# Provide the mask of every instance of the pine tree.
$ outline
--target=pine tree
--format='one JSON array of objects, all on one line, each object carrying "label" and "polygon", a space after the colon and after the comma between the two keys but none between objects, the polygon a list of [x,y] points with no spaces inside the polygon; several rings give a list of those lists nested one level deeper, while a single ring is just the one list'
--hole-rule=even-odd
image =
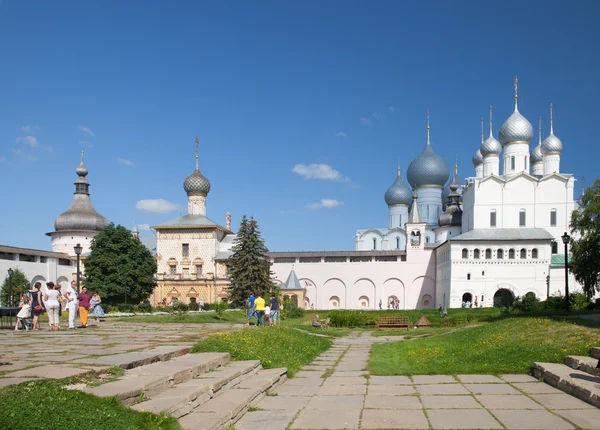
[{"label": "pine tree", "polygon": [[24,273],[19,268],[15,268],[11,277],[7,274],[1,287],[0,294],[0,301],[3,306],[10,306],[10,299],[11,289],[12,287],[13,299],[13,305],[18,306],[22,294],[23,294],[31,289],[30,282]]},{"label": "pine tree", "polygon": [[232,249],[233,255],[229,258],[230,300],[235,306],[244,307],[247,299],[252,294],[257,294],[262,295],[268,292],[273,292],[275,287],[271,280],[270,261],[267,255],[268,250],[261,236],[257,221],[252,218],[249,221],[244,215]]},{"label": "pine tree", "polygon": [[91,244],[91,253],[85,262],[85,284],[89,293],[97,288],[104,303],[117,304],[126,302],[133,303],[138,303],[146,299],[152,292],[155,286],[156,260],[149,251],[138,239],[133,237],[130,231],[124,226],[111,224],[95,236]]}]

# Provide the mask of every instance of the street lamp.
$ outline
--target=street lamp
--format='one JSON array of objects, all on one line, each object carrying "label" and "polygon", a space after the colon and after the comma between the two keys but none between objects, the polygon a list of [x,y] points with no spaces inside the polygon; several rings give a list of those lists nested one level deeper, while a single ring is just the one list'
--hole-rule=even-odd
[{"label": "street lamp", "polygon": [[9,288],[10,292],[9,305],[11,307],[13,307],[13,296],[12,281],[13,269],[11,268],[8,269],[9,281]]},{"label": "street lamp", "polygon": [[564,245],[564,250],[565,272],[565,305],[567,312],[569,309],[569,300],[568,277],[568,246],[570,239],[570,237],[566,231],[561,237]]},{"label": "street lamp", "polygon": [[74,247],[74,251],[76,255],[76,274],[77,292],[79,295],[80,289],[80,256],[82,252],[82,248],[80,244],[79,243]]},{"label": "street lamp", "polygon": [[550,286],[550,275],[547,275],[546,278],[547,294],[547,299],[549,298]]}]

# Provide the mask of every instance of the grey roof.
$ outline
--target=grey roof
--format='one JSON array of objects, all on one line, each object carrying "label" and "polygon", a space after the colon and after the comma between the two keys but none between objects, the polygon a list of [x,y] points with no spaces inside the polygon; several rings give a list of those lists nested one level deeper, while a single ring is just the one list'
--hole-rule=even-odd
[{"label": "grey roof", "polygon": [[190,215],[188,214],[172,220],[166,222],[153,227],[154,229],[167,228],[197,227],[211,227],[218,228],[227,231],[229,231],[203,215]]},{"label": "grey roof", "polygon": [[548,231],[542,228],[514,228],[510,229],[475,229],[462,234],[450,240],[453,242],[456,241],[503,241],[526,240],[553,240],[554,238]]},{"label": "grey roof", "polygon": [[228,260],[234,253],[233,251],[219,251],[215,256],[215,260],[220,261]]},{"label": "grey roof", "polygon": [[398,168],[397,176],[395,181],[386,192],[384,197],[387,205],[389,206],[394,205],[410,205],[412,201],[412,192],[406,184],[403,179],[399,167]]},{"label": "grey roof", "polygon": [[66,253],[49,251],[41,250],[26,248],[22,248],[5,245],[0,245],[0,252],[3,253],[19,254],[40,256],[44,257],[65,259],[69,259],[72,257]]},{"label": "grey roof", "polygon": [[293,269],[292,269],[286,281],[281,287],[282,290],[301,290],[304,288],[302,288],[298,279]]},{"label": "grey roof", "polygon": [[267,255],[272,258],[283,257],[355,257],[366,256],[364,257],[373,256],[395,256],[406,255],[405,250],[370,250],[366,251],[296,251],[274,252],[268,252]]},{"label": "grey roof", "polygon": [[416,191],[413,195],[413,202],[409,215],[408,223],[421,223],[421,219],[420,217],[417,199],[417,196]]}]

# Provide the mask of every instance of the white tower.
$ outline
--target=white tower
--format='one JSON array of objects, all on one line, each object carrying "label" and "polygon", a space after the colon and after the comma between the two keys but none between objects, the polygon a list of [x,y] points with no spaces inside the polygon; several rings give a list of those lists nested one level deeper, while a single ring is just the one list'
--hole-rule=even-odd
[{"label": "white tower", "polygon": [[[492,174],[499,175],[499,157],[502,151],[502,147],[499,141],[494,138],[492,130],[492,106],[490,106],[489,136],[482,144],[480,149],[483,157],[483,175],[484,177]],[[482,140],[483,138],[483,117],[482,119]]]},{"label": "white tower", "polygon": [[196,139],[196,162],[195,171],[184,180],[184,189],[188,196],[188,214],[196,216],[206,216],[206,199],[211,187],[208,179],[200,173],[198,165],[198,151],[199,141],[197,136]]},{"label": "white tower", "polygon": [[499,139],[504,148],[503,163],[503,173],[505,177],[510,177],[522,172],[529,172],[529,160],[530,154],[529,147],[529,143],[533,137],[533,130],[532,126],[526,118],[519,113],[518,108],[518,78],[516,78],[514,84],[515,91],[514,100],[514,111],[502,126],[499,133]]},{"label": "white tower", "polygon": [[534,175],[543,175],[544,173],[543,156],[541,151],[542,139],[541,135],[542,129],[542,119],[543,118],[539,117],[538,136],[538,145],[532,150],[531,155],[531,165],[532,171],[530,172]]},{"label": "white tower", "polygon": [[553,173],[560,173],[560,158],[562,150],[562,142],[558,137],[554,135],[553,126],[553,107],[550,103],[550,132],[549,136],[545,138],[541,146],[541,152],[543,156],[543,162],[544,176]]}]

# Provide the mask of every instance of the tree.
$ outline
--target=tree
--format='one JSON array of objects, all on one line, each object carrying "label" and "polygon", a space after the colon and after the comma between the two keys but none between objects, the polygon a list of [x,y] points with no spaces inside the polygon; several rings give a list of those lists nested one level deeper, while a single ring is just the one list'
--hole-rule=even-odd
[{"label": "tree", "polygon": [[85,262],[85,284],[88,290],[98,290],[103,300],[110,304],[124,303],[128,301],[138,303],[148,298],[155,286],[156,261],[148,249],[123,226],[111,223],[93,238],[91,245],[91,253]]},{"label": "tree", "polygon": [[25,274],[19,268],[15,268],[11,277],[7,274],[1,287],[0,294],[0,301],[3,306],[10,306],[10,301],[11,285],[14,299],[13,302],[13,306],[18,306],[22,294],[30,290],[31,285]]},{"label": "tree", "polygon": [[229,271],[230,285],[229,290],[230,296],[230,300],[235,306],[244,307],[248,297],[252,293],[261,295],[268,292],[273,292],[275,288],[274,284],[271,279],[270,261],[266,254],[268,250],[264,243],[259,230],[257,221],[252,218],[249,221],[244,215],[232,249],[233,254],[229,259]]},{"label": "tree", "polygon": [[588,297],[592,297],[596,291],[600,291],[600,179],[597,179],[592,186],[585,191],[581,198],[582,206],[580,209],[573,211],[571,221],[571,231],[572,235],[571,244],[571,251],[572,257],[569,263],[569,269],[574,275],[576,280],[583,285],[584,292]]}]

